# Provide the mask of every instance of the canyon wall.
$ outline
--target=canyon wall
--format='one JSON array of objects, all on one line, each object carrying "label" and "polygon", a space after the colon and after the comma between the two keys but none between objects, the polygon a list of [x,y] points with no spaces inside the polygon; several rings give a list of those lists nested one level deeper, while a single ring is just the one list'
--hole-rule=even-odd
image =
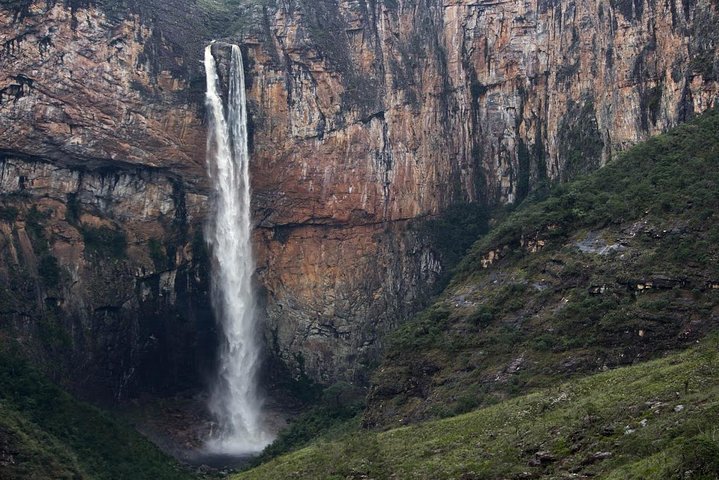
[{"label": "canyon wall", "polygon": [[283,1],[272,7],[255,7],[239,40],[250,62],[251,94],[254,125],[254,177],[260,237],[261,277],[267,292],[269,320],[280,354],[324,381],[353,375],[358,353],[376,348],[383,334],[411,312],[441,271],[442,255],[405,227],[408,220],[436,214],[452,203],[477,202],[493,205],[518,201],[543,182],[564,180],[601,166],[625,148],[712,106],[717,98],[717,7],[709,1],[544,1],[408,0],[378,1],[350,0],[333,2]]},{"label": "canyon wall", "polygon": [[[205,208],[203,79],[199,51],[214,36],[241,44],[246,59],[251,121],[253,195],[259,287],[265,307],[268,350],[292,369],[317,381],[361,380],[381,348],[382,336],[420,306],[441,277],[446,259],[417,225],[455,203],[477,202],[492,205],[518,201],[543,182],[561,180],[599,167],[624,148],[712,106],[718,97],[717,6],[709,0],[478,1],[460,0],[305,0],[247,1],[223,11],[224,24],[198,3],[157,1],[123,10],[116,2],[23,2],[21,7],[0,6],[0,128],[5,162],[22,164],[27,174],[3,187],[2,202],[20,213],[3,224],[8,252],[19,247],[17,237],[32,209],[62,217],[70,198],[80,198],[81,215],[57,220],[76,234],[67,242],[47,226],[50,249],[64,273],[106,269],[105,259],[93,259],[81,230],[102,225],[126,232],[128,257],[117,261],[128,272],[115,276],[119,285],[134,285],[123,304],[133,316],[141,312],[143,279],[165,269],[153,269],[152,251],[174,252],[169,272],[198,272],[207,266],[193,255]],[[68,313],[91,305],[93,279],[83,273],[74,293],[62,282]],[[120,175],[136,190],[105,189],[99,198],[80,182],[59,179],[87,176],[100,184]],[[186,299],[201,305],[206,293],[200,276],[187,275]],[[124,195],[143,197],[152,206],[122,214],[119,206]],[[35,280],[39,309],[46,313],[45,298],[60,298]],[[24,264],[7,252],[2,260],[5,270]],[[50,171],[54,172],[46,190],[31,187]],[[102,328],[130,331],[109,319]],[[168,319],[178,308],[158,308]],[[88,317],[84,327],[101,323]],[[142,346],[149,336],[129,343]],[[182,234],[169,233],[180,223]]]},{"label": "canyon wall", "polygon": [[42,1],[1,4],[0,17],[0,244],[0,333],[6,341],[12,338],[45,370],[89,397],[122,398],[142,390],[168,392],[197,387],[211,366],[215,325],[209,308],[207,270],[201,229],[207,206],[202,109],[202,85],[195,95],[183,59],[164,38],[134,15],[124,12],[121,18],[111,19],[105,11],[67,3]]}]

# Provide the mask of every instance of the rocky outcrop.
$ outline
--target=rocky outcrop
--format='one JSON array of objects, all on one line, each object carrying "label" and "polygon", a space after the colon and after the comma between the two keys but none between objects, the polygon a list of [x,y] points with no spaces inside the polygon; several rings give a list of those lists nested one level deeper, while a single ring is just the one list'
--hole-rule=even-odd
[{"label": "rocky outcrop", "polygon": [[[127,175],[155,175],[191,196],[206,192],[200,49],[213,35],[241,43],[247,66],[253,149],[252,169],[259,280],[267,312],[267,338],[273,352],[299,374],[303,372],[316,380],[358,379],[381,347],[381,336],[415,311],[438,280],[445,260],[414,225],[455,203],[479,202],[491,205],[516,201],[545,181],[565,179],[600,166],[625,147],[711,106],[717,98],[717,9],[710,0],[610,0],[576,1],[358,0],[243,2],[214,16],[198,2],[158,0],[127,10],[112,1],[58,3],[26,0],[0,10],[0,129],[3,133],[0,149],[9,155],[72,172],[87,171],[99,175],[108,166]],[[130,225],[127,237],[149,242],[144,230]],[[187,217],[188,232],[196,231],[202,222],[200,213]],[[158,209],[151,222],[162,224],[170,217]],[[96,222],[127,223],[101,214]],[[215,17],[229,20],[221,24],[208,21]]]}]

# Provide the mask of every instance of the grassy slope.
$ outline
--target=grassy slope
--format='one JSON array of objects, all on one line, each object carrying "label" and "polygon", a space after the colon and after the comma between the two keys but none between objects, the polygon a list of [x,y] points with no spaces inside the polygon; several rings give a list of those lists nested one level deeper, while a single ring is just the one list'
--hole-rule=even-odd
[{"label": "grassy slope", "polygon": [[[462,413],[582,375],[654,358],[667,351],[685,347],[719,326],[719,289],[711,288],[719,279],[719,113],[713,112],[631,149],[617,161],[591,175],[557,187],[543,199],[529,199],[493,227],[490,233],[477,242],[458,268],[453,281],[435,305],[394,333],[386,358],[375,374],[364,422],[369,426],[392,426]],[[489,252],[500,258],[488,264]]]},{"label": "grassy slope", "polygon": [[[365,431],[348,435],[338,441],[317,443],[237,476],[236,480],[285,478],[340,479],[370,478],[465,479],[502,478],[557,478],[570,473],[624,479],[716,478],[719,468],[719,358],[716,340],[709,340],[700,347],[662,359],[579,379],[456,417],[380,432]],[[687,470],[694,473],[683,478]]]},{"label": "grassy slope", "polygon": [[173,462],[129,426],[88,405],[78,401],[48,382],[23,362],[6,353],[0,352],[0,478],[55,479],[166,479],[178,480],[190,477]]}]

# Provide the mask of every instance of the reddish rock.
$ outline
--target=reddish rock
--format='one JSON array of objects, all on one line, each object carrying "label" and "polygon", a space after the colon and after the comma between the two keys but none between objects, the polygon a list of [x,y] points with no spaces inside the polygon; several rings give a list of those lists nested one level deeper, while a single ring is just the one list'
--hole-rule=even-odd
[{"label": "reddish rock", "polygon": [[[717,11],[711,0],[699,0],[690,10],[679,0],[644,2],[641,8],[623,8],[627,2],[529,2],[450,1],[302,2],[279,0],[266,7],[243,6],[241,32],[228,39],[242,44],[247,66],[253,151],[252,165],[258,270],[266,307],[268,345],[296,371],[303,370],[316,380],[361,379],[364,367],[381,348],[382,335],[414,312],[437,279],[443,262],[423,237],[407,227],[411,220],[437,214],[454,202],[480,201],[491,205],[516,201],[544,179],[565,179],[605,164],[616,152],[710,107],[717,98],[717,38]],[[86,221],[120,224],[139,242],[161,232],[169,217],[188,208],[187,227],[180,242],[169,233],[178,265],[190,257],[190,238],[201,225],[206,186],[200,50],[215,28],[193,0],[170,4],[157,0],[138,15],[126,13],[112,20],[99,8],[66,8],[63,3],[37,0],[24,10],[0,6],[0,151],[38,164],[25,166],[34,194],[55,198],[58,213],[86,171],[97,173],[83,197],[95,217]],[[82,272],[82,247],[65,225],[54,224],[52,249],[70,271]],[[138,287],[139,265],[149,265],[148,253],[135,244],[128,251],[139,260],[130,262],[122,281]],[[7,258],[19,255],[17,246],[6,238]],[[13,177],[4,176],[3,195],[11,193]]]}]

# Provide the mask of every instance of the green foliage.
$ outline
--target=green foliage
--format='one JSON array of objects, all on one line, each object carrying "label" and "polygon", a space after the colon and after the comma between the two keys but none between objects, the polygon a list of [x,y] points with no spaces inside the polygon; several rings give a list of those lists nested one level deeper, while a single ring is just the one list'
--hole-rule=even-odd
[{"label": "green foliage", "polygon": [[168,268],[169,261],[168,256],[163,247],[161,242],[156,239],[149,239],[148,245],[150,257],[156,269],[160,271]]},{"label": "green foliage", "polygon": [[698,75],[701,75],[705,81],[710,81],[716,79],[717,75],[716,66],[717,63],[715,53],[711,51],[704,51],[694,56],[690,62],[690,68],[692,72]]},{"label": "green foliage", "polygon": [[467,257],[461,263],[454,281],[460,281],[479,268],[479,258],[491,249],[518,243],[522,235],[530,236],[540,231],[546,238],[562,238],[583,228],[599,228],[644,217],[661,221],[669,213],[691,219],[700,214],[705,218],[719,203],[719,171],[716,160],[719,155],[719,112],[711,111],[689,124],[683,125],[664,135],[660,135],[625,152],[620,159],[594,173],[567,184],[555,185],[547,199],[535,202],[531,197],[474,246]]},{"label": "green foliage", "polygon": [[688,440],[682,447],[680,452],[681,458],[681,462],[680,466],[675,473],[674,478],[681,479],[687,478],[686,472],[691,472],[690,478],[697,479],[716,479],[719,475],[719,430],[716,426],[712,426],[710,431],[701,434]]},{"label": "green foliage", "polygon": [[52,216],[50,211],[40,212],[35,204],[33,205],[28,212],[26,218],[26,229],[29,235],[34,250],[36,254],[43,254],[49,251],[49,243],[45,231],[44,222]]},{"label": "green foliage", "polygon": [[196,264],[200,264],[207,263],[209,259],[209,253],[206,242],[204,238],[201,230],[197,230],[193,237],[192,244],[193,262]]},{"label": "green foliage", "polygon": [[663,86],[661,83],[653,87],[647,89],[642,92],[640,103],[640,107],[642,110],[642,119],[645,129],[648,128],[648,121],[651,120],[652,124],[656,124],[658,114],[660,110],[663,93]]},{"label": "green foliage", "polygon": [[558,131],[560,155],[564,163],[562,174],[564,180],[573,179],[578,175],[592,171],[599,166],[604,145],[597,123],[595,107],[592,101],[588,100],[580,107],[572,103],[569,104],[568,112],[562,121]]},{"label": "green foliage", "polygon": [[82,212],[82,208],[78,197],[76,193],[67,194],[66,211],[66,220],[72,225],[76,225],[80,218]]},{"label": "green foliage", "polygon": [[450,268],[457,264],[476,240],[489,230],[489,211],[484,207],[477,204],[457,204],[448,208],[438,217],[422,223],[419,231],[430,238],[432,244],[440,253],[446,266]]},{"label": "green foliage", "polygon": [[364,408],[364,391],[344,382],[339,382],[325,389],[316,405],[292,421],[288,428],[280,432],[279,437],[267,448],[254,464],[260,464],[278,456],[297,449],[306,445],[311,441],[320,438],[333,438],[357,427],[359,416]]},{"label": "green foliage", "polygon": [[468,322],[472,324],[477,327],[483,327],[488,325],[494,320],[497,313],[495,309],[490,306],[486,305],[480,305],[477,309],[466,317]]},{"label": "green foliage", "polygon": [[[719,376],[716,369],[704,368],[705,351],[717,350],[717,342],[713,339],[697,349],[659,360],[579,379],[463,415],[382,432],[349,432],[336,439],[322,439],[303,449],[282,456],[233,478],[237,480],[280,478],[284,479],[323,478],[405,478],[428,479],[484,478],[562,478],[570,476],[601,478],[636,478],[662,480],[668,478],[714,479],[719,472],[716,429],[706,432],[707,420],[719,414]],[[549,462],[537,462],[541,450]],[[471,397],[461,401],[470,409]]]},{"label": "green foliage", "polygon": [[8,207],[4,206],[0,208],[0,221],[2,221],[10,223],[14,222],[17,218],[19,212],[17,208],[10,206]]},{"label": "green foliage", "polygon": [[101,255],[105,255],[113,258],[120,259],[126,257],[127,239],[126,235],[123,231],[115,230],[106,226],[94,227],[83,225],[81,231],[87,251]]},{"label": "green foliage", "polygon": [[49,254],[45,254],[40,260],[38,267],[38,272],[47,287],[53,287],[58,285],[61,277],[61,271],[57,259],[53,256]]},{"label": "green foliage", "polygon": [[[479,239],[456,269],[451,284],[429,309],[402,325],[388,337],[385,359],[373,376],[373,385],[363,421],[368,426],[394,425],[396,421],[413,422],[456,414],[471,405],[486,406],[602,368],[610,368],[653,358],[667,351],[686,347],[719,327],[714,313],[719,306],[719,295],[706,287],[708,279],[719,278],[719,228],[713,220],[719,198],[719,114],[711,112],[691,123],[627,151],[622,158],[593,174],[556,186],[546,195],[530,195],[520,206],[496,214],[493,228]],[[690,330],[686,328],[688,318],[697,319]],[[488,253],[495,255],[493,264],[487,265]],[[656,278],[658,283],[653,288],[643,289]]]},{"label": "green foliage", "polygon": [[[52,354],[57,358],[66,359],[67,353],[72,347],[72,340],[67,326],[63,324],[53,308],[49,308],[37,321],[36,326],[37,337],[44,351]],[[48,370],[53,371],[60,370],[58,362],[47,366]]]},{"label": "green foliage", "polygon": [[442,335],[446,328],[450,314],[450,310],[444,306],[439,304],[435,304],[420,314],[415,321],[406,323],[402,325],[389,336],[389,351],[410,351],[420,348],[426,348],[432,346],[436,346],[442,339]]},{"label": "green foliage", "polygon": [[86,479],[136,479],[171,480],[190,477],[133,429],[99,410],[76,400],[50,383],[16,356],[2,350],[0,354],[0,440],[10,441],[10,450],[18,461],[0,463],[0,478],[63,478]]}]

